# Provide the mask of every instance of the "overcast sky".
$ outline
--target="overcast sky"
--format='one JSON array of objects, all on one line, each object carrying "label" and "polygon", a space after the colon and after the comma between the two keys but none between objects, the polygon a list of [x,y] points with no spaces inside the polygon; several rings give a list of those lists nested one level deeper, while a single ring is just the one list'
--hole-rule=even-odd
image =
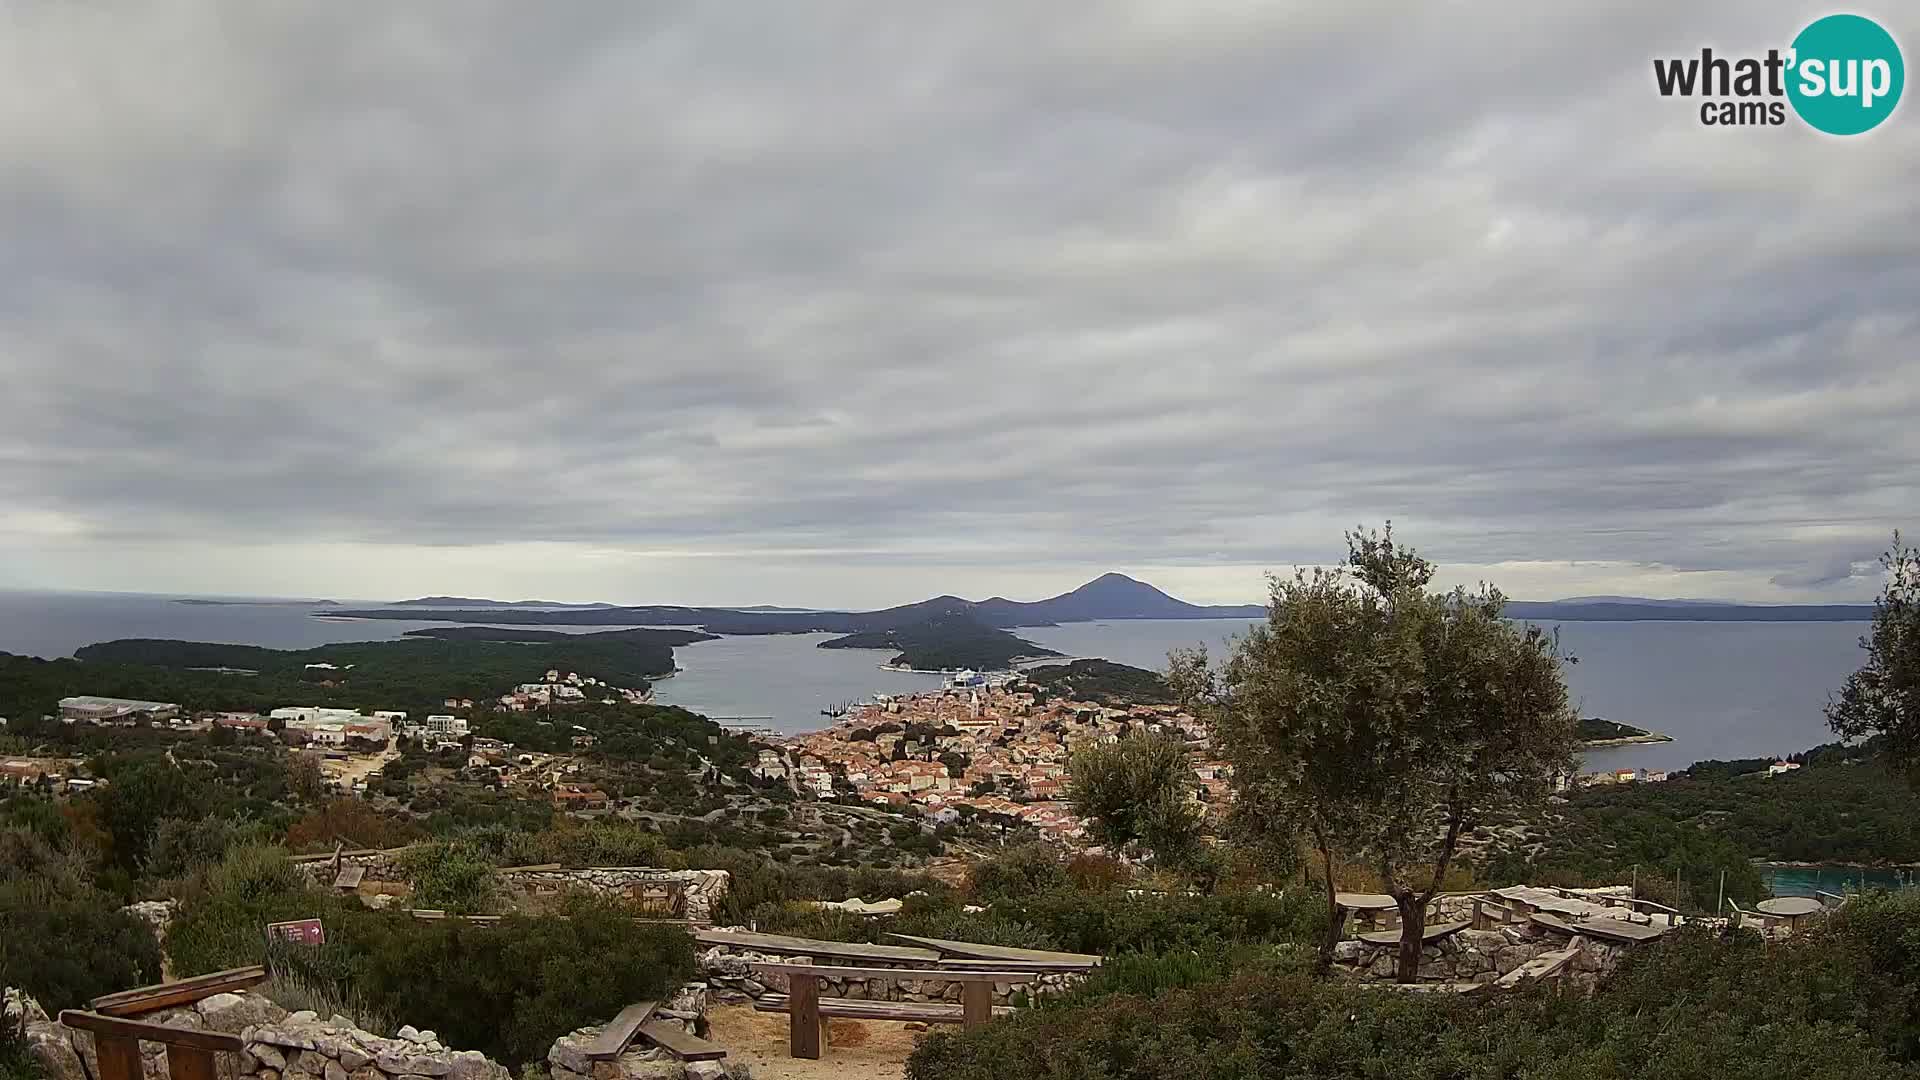
[{"label": "overcast sky", "polygon": [[[887,604],[944,592],[1037,598],[1118,568],[1201,602],[1259,600],[1262,571],[1335,558],[1343,527],[1389,518],[1455,580],[1486,577],[1523,599],[1602,593],[1792,601],[1870,597],[1889,532],[1920,518],[1920,117],[1912,100],[1874,134],[1840,141],[1799,126],[1716,130],[1652,89],[1652,57],[1782,47],[1824,7],[1765,3],[899,3],[37,3],[15,0],[0,18],[0,587],[392,598],[429,593],[640,602]],[[1902,2],[1875,11],[1917,59],[1920,10]]]}]

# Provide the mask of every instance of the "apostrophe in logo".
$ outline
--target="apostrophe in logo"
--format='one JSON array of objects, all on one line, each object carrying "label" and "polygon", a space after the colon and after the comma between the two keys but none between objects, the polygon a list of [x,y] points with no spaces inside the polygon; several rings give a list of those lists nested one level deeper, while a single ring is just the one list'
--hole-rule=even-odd
[{"label": "apostrophe in logo", "polygon": [[1882,26],[1859,15],[1835,14],[1812,22],[1793,41],[1789,61],[1788,97],[1796,113],[1812,127],[1832,135],[1854,135],[1869,131],[1885,120],[1897,107],[1904,85],[1904,63],[1896,42]]},{"label": "apostrophe in logo", "polygon": [[1716,55],[1711,47],[1703,48],[1698,57],[1654,59],[1655,86],[1663,97],[1703,98],[1697,113],[1702,126],[1783,126],[1789,117],[1787,106],[1809,126],[1830,135],[1849,136],[1871,131],[1895,111],[1904,87],[1904,63],[1896,41],[1880,24],[1860,15],[1836,14],[1820,18],[1802,29],[1787,49],[1769,49],[1764,56],[1734,57]]}]

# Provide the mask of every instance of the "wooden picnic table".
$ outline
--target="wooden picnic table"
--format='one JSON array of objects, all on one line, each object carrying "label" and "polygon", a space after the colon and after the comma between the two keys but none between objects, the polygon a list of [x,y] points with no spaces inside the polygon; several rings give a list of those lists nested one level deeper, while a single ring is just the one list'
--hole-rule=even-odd
[{"label": "wooden picnic table", "polygon": [[696,941],[705,945],[721,945],[783,955],[803,955],[856,961],[860,960],[933,965],[941,960],[941,954],[931,949],[829,941],[779,935],[731,931],[699,930],[693,934]]},{"label": "wooden picnic table", "polygon": [[955,957],[969,960],[1002,961],[1063,966],[1092,967],[1100,964],[1102,957],[1091,954],[1017,948],[895,933],[887,933],[888,938],[934,949],[943,955],[943,961]]}]

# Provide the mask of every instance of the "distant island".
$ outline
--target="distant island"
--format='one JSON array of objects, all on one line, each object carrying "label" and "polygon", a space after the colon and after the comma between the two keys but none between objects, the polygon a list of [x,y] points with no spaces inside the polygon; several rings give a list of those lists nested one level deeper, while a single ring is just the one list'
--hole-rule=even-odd
[{"label": "distant island", "polygon": [[985,625],[965,611],[957,609],[896,628],[861,631],[821,643],[819,647],[833,649],[883,649],[898,650],[887,666],[918,671],[991,670],[1008,668],[1016,660],[1060,655],[1001,629]]},{"label": "distant island", "polygon": [[1026,682],[1050,695],[1056,695],[1073,700],[1093,701],[1115,706],[1174,703],[1174,695],[1163,677],[1157,672],[1100,659],[1080,659],[1068,663],[1034,667],[1023,672]]},{"label": "distant island", "polygon": [[569,644],[607,642],[628,642],[653,646],[677,646],[718,639],[718,635],[692,630],[664,629],[638,629],[585,633],[500,627],[461,626],[425,628],[408,631],[402,637],[534,644]]},{"label": "distant island", "polygon": [[580,604],[553,602],[541,600],[500,601],[486,599],[444,596],[431,596],[396,602],[393,607],[515,608],[570,609],[581,610],[611,608],[615,605],[599,602]]},{"label": "distant island", "polygon": [[1673,742],[1672,737],[1597,717],[1582,717],[1579,722],[1578,735],[1584,746],[1590,748],[1668,742]]},{"label": "distant island", "polygon": [[[1149,584],[1118,573],[1106,573],[1069,592],[1037,601],[1017,601],[997,596],[976,602],[948,594],[915,603],[871,611],[815,610],[763,605],[723,606],[560,604],[534,600],[500,601],[444,596],[425,597],[382,608],[327,611],[328,616],[376,619],[422,619],[426,607],[435,621],[500,624],[516,623],[621,626],[690,626],[723,636],[828,632],[846,636],[899,631],[938,616],[961,613],[985,627],[1002,630],[1104,620],[1264,619],[1265,605],[1199,605],[1182,601]],[[1553,601],[1511,601],[1506,611],[1511,618],[1542,622],[1613,621],[1811,622],[1870,621],[1872,609],[1869,605],[1766,605],[1697,600],[1666,600],[1618,596],[1586,596]]]},{"label": "distant island", "polygon": [[177,598],[171,602],[184,605],[218,607],[239,606],[294,607],[341,607],[338,601],[327,599],[315,600],[223,600],[193,598]]}]

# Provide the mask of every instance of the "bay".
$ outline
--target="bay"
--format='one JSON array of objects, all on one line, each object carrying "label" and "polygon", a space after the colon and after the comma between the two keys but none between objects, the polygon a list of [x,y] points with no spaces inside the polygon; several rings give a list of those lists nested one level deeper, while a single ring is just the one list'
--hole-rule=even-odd
[{"label": "bay", "polygon": [[[1582,716],[1598,716],[1673,737],[1674,741],[1595,750],[1586,754],[1587,769],[1633,768],[1680,769],[1700,759],[1784,756],[1834,739],[1821,712],[1827,698],[1864,659],[1856,644],[1868,623],[1705,622],[1570,622],[1558,624],[1563,649],[1579,661],[1564,668],[1569,688]],[[1167,651],[1174,646],[1205,644],[1216,660],[1224,657],[1229,640],[1254,624],[1244,620],[1129,620],[1072,624],[1018,631],[1030,640],[1071,656],[1099,656],[1136,666],[1163,670]]]},{"label": "bay", "polygon": [[[1588,768],[1681,768],[1698,759],[1785,755],[1831,740],[1820,707],[1862,659],[1856,643],[1865,623],[1738,623],[1616,622],[1559,624],[1564,647],[1579,659],[1566,673],[1580,711],[1670,735],[1676,741],[1590,752]],[[445,624],[430,619],[397,621],[314,618],[314,604],[180,604],[174,595],[0,591],[0,651],[59,658],[91,642],[128,637],[156,637],[299,648],[346,641],[391,640],[411,629]],[[940,677],[884,671],[885,651],[818,649],[826,634],[721,638],[676,649],[679,674],[656,685],[658,700],[715,716],[771,717],[767,725],[786,733],[823,727],[821,711],[883,693],[909,693],[938,687]],[[1253,625],[1247,620],[1124,620],[1021,629],[1022,636],[1070,656],[1095,656],[1158,670],[1173,646],[1205,643],[1218,659],[1231,639]],[[579,633],[607,627],[556,626]]]}]

